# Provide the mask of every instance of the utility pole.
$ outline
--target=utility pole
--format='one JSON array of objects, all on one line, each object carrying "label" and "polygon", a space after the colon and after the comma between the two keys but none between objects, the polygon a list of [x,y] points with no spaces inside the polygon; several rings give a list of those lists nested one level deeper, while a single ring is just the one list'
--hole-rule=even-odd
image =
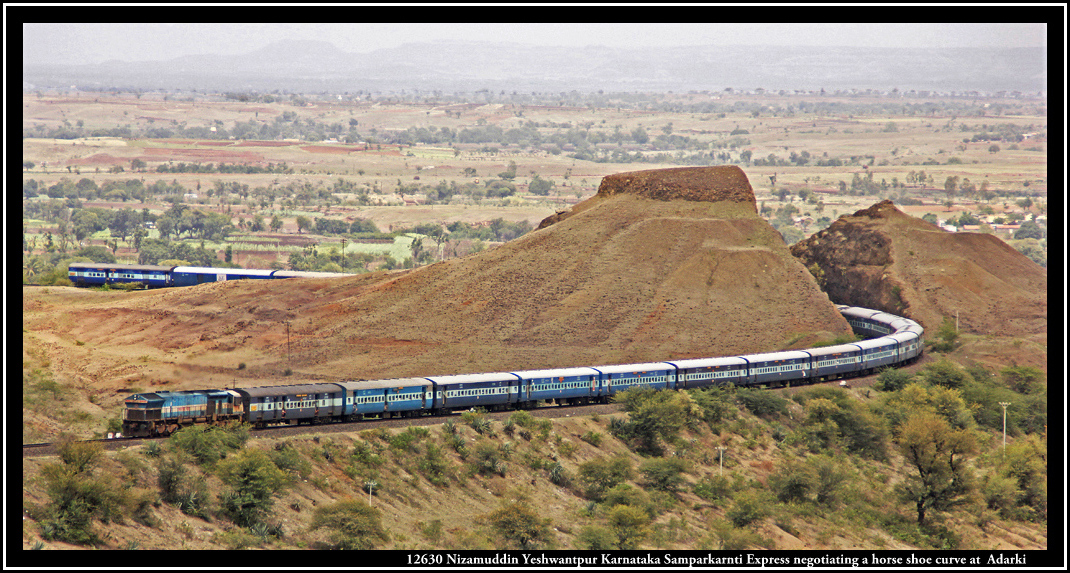
[{"label": "utility pole", "polygon": [[1006,412],[1007,408],[1010,404],[1010,402],[1001,402],[999,403],[1003,408],[1003,452],[1001,456],[1001,463],[1004,457],[1005,459],[1006,441]]},{"label": "utility pole", "polygon": [[288,367],[292,366],[290,355],[291,357],[290,333],[290,321],[284,321],[287,331],[287,359]]},{"label": "utility pole", "polygon": [[720,475],[723,476],[723,453],[726,448],[723,446],[718,446],[719,451],[720,467]]}]

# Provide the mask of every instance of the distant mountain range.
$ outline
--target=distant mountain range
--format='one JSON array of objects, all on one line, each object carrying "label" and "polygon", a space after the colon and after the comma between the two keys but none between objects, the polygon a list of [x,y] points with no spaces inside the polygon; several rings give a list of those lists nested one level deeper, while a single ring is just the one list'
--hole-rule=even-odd
[{"label": "distant mountain range", "polygon": [[243,55],[194,55],[163,61],[111,61],[95,65],[26,65],[23,70],[24,87],[53,87],[233,90],[331,92],[430,90],[473,92],[481,89],[529,92],[583,91],[675,91],[739,89],[792,90],[923,90],[947,92],[1047,91],[1047,53],[1045,48],[962,48],[922,49],[755,46],[701,46],[661,48],[555,47],[469,41],[413,43],[366,53],[348,53],[327,42],[282,40]]}]

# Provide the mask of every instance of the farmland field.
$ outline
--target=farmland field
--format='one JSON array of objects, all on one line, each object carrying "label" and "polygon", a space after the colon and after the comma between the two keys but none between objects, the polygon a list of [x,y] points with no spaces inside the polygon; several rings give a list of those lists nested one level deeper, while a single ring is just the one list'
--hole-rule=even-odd
[{"label": "farmland field", "polygon": [[[509,97],[374,99],[323,95],[288,101],[230,101],[216,94],[40,93],[23,95],[24,242],[28,256],[101,245],[123,261],[145,261],[132,232],[116,232],[103,213],[131,209],[146,230],[139,239],[161,239],[153,223],[164,218],[167,238],[194,245],[224,261],[229,246],[233,264],[293,266],[292,253],[304,252],[313,271],[332,261],[352,270],[373,270],[386,264],[420,264],[495,244],[594,194],[603,176],[618,172],[688,165],[740,164],[754,187],[760,209],[790,243],[812,234],[839,216],[891,198],[907,213],[950,219],[967,213],[1018,221],[1047,213],[1047,103],[1040,98],[890,94],[726,93],[665,94],[605,96],[587,105],[509,103]],[[352,225],[369,221],[382,236],[378,241],[359,241]],[[208,212],[230,221],[212,232],[199,226]],[[339,254],[345,237],[345,258],[328,261],[321,255],[334,247]],[[198,213],[186,226],[167,227],[185,212]],[[422,258],[413,241],[426,236]]]}]

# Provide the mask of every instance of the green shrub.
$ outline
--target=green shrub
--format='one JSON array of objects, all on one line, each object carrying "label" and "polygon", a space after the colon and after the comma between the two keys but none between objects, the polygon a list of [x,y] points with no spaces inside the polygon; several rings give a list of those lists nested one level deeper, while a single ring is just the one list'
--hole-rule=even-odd
[{"label": "green shrub", "polygon": [[878,375],[874,386],[877,390],[888,392],[900,390],[908,384],[914,376],[902,370],[889,367],[882,370]]},{"label": "green shrub", "polygon": [[381,512],[360,500],[354,499],[347,499],[332,504],[317,507],[313,515],[311,530],[326,529],[330,531],[329,538],[334,548],[344,550],[368,550],[375,549],[378,542],[389,541],[389,535],[381,523]]},{"label": "green shrub", "polygon": [[702,419],[711,425],[735,418],[739,411],[733,402],[733,395],[735,388],[731,386],[724,387],[709,387],[701,389],[687,391],[700,410]]},{"label": "green shrub", "polygon": [[723,476],[718,475],[705,478],[696,483],[692,488],[693,493],[703,499],[714,502],[719,502],[729,497],[732,490],[730,481]]},{"label": "green shrub", "polygon": [[945,357],[936,362],[926,365],[922,370],[920,374],[921,379],[931,385],[952,389],[959,389],[963,387],[970,378],[968,374],[957,365],[953,363]]},{"label": "green shrub", "polygon": [[585,485],[585,495],[588,499],[601,500],[607,490],[632,477],[632,468],[630,459],[626,456],[618,456],[611,458],[599,458],[580,464],[578,471],[580,481]]},{"label": "green shrub", "polygon": [[576,548],[580,550],[610,550],[616,548],[616,540],[612,532],[601,526],[590,525],[582,527],[574,542]]},{"label": "green shrub", "polygon": [[474,462],[477,472],[483,474],[496,473],[504,477],[506,473],[506,466],[500,448],[490,441],[482,441],[477,444],[474,449]]},{"label": "green shrub", "polygon": [[733,505],[726,513],[726,517],[737,527],[744,527],[769,515],[770,501],[767,496],[752,490],[746,490],[736,494]]},{"label": "green shrub", "polygon": [[686,392],[663,392],[650,388],[635,387],[614,395],[614,401],[622,404],[629,417],[627,421],[611,423],[610,429],[616,436],[638,452],[651,455],[661,455],[664,450],[661,442],[673,442],[685,426],[691,425],[701,419],[702,413],[701,409]]},{"label": "green shrub", "polygon": [[230,451],[240,449],[248,439],[248,427],[243,425],[231,425],[225,429],[219,426],[203,425],[196,425],[180,429],[170,436],[169,441],[174,447],[192,456],[198,464],[210,466],[222,459]]},{"label": "green shrub", "polygon": [[580,437],[580,439],[596,447],[600,446],[602,442],[603,436],[600,432],[592,431],[588,431]]},{"label": "green shrub", "polygon": [[536,549],[552,540],[553,536],[550,526],[551,520],[543,517],[524,500],[509,503],[490,513],[481,517],[481,521],[486,523],[502,538],[510,545],[522,550]]},{"label": "green shrub", "polygon": [[643,462],[639,468],[639,472],[643,475],[648,486],[658,490],[673,493],[677,492],[685,481],[681,474],[689,469],[689,465],[685,460],[678,458],[666,458],[662,459],[650,459]]},{"label": "green shrub", "polygon": [[816,477],[810,467],[802,462],[795,461],[782,464],[780,468],[769,476],[769,487],[779,501],[787,503],[808,501],[811,493],[815,488]]},{"label": "green shrub", "polygon": [[85,447],[83,443],[67,439],[60,446],[60,457],[65,463],[49,463],[42,467],[41,474],[49,500],[48,505],[31,507],[26,510],[39,522],[42,537],[47,540],[56,540],[79,544],[97,544],[101,539],[92,526],[92,521],[97,518],[105,523],[112,521],[122,522],[128,490],[114,482],[113,476],[93,476],[90,468],[97,454],[92,452],[95,448]]},{"label": "green shrub", "polygon": [[735,393],[736,398],[750,412],[758,416],[787,415],[787,400],[771,392],[763,390],[746,388],[748,389],[738,389]]},{"label": "green shrub", "polygon": [[271,508],[275,496],[291,481],[289,476],[277,467],[268,455],[261,450],[247,449],[218,463],[217,472],[222,481],[231,488],[221,496],[221,508],[235,523],[244,527],[248,527],[260,521],[263,515]]},{"label": "green shrub", "polygon": [[638,549],[639,543],[645,539],[649,532],[650,517],[643,509],[624,505],[618,505],[611,508],[607,513],[607,522],[610,530],[614,537],[615,547],[621,550],[631,550]]},{"label": "green shrub", "polygon": [[1046,377],[1043,371],[1036,367],[1020,366],[1013,364],[1000,371],[1001,376],[1010,389],[1019,393],[1026,394],[1043,393],[1046,389]]},{"label": "green shrub", "polygon": [[624,483],[621,483],[606,491],[602,502],[605,507],[611,508],[615,506],[621,505],[633,507],[641,509],[648,514],[648,517],[652,519],[657,515],[657,510],[649,494],[643,490]]},{"label": "green shrub", "polygon": [[311,462],[303,457],[298,450],[289,443],[282,442],[275,445],[274,449],[268,453],[273,463],[280,469],[301,477],[306,479],[312,471],[312,467]]},{"label": "green shrub", "polygon": [[959,345],[959,333],[953,320],[946,316],[943,321],[934,334],[927,342],[932,350],[936,352],[947,353],[956,349]]},{"label": "green shrub", "polygon": [[419,471],[433,484],[437,486],[444,487],[449,485],[450,465],[441,451],[435,444],[428,444],[418,464]]}]

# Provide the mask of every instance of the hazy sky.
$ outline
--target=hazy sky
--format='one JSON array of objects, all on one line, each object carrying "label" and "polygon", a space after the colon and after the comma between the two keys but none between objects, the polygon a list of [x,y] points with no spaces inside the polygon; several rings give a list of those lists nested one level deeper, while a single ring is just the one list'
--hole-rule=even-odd
[{"label": "hazy sky", "polygon": [[[279,39],[328,40],[342,51],[364,53],[405,43],[438,40],[469,40],[564,46],[603,45],[617,47],[696,45],[785,45],[887,47],[1035,47],[1047,45],[1047,24],[1009,23],[934,24],[832,23],[773,24],[725,23],[721,24],[621,23],[510,23],[314,24],[143,24],[65,23],[59,24],[23,23],[23,63],[59,63],[76,64],[97,63],[111,59],[136,61],[163,60],[190,54],[238,54],[253,51]],[[575,7],[546,8],[572,11]],[[201,6],[200,10],[221,10]]]}]

